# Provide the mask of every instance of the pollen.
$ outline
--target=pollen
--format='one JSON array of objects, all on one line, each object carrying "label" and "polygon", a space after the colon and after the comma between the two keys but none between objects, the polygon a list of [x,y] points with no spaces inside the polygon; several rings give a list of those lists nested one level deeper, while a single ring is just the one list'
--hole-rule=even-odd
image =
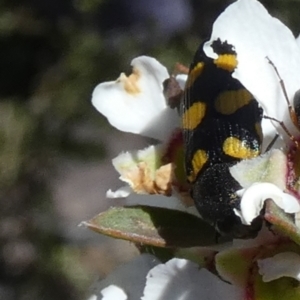
[{"label": "pollen", "polygon": [[223,152],[227,155],[240,159],[246,159],[255,157],[259,155],[260,153],[259,149],[255,150],[254,150],[247,146],[244,141],[241,140],[235,137],[229,137],[224,141],[223,146]]},{"label": "pollen", "polygon": [[201,122],[204,116],[205,116],[206,108],[206,104],[202,102],[198,101],[199,102],[194,103],[190,108],[186,110],[182,116],[182,128],[185,129],[192,130],[196,128]]},{"label": "pollen", "polygon": [[132,74],[131,73],[128,77],[123,73],[122,72],[120,76],[117,81],[117,82],[121,82],[125,91],[129,94],[133,95],[141,93],[141,90],[139,86],[139,80],[141,76],[140,72],[136,69],[134,67]]},{"label": "pollen", "polygon": [[235,54],[223,54],[218,57],[218,58],[214,60],[214,63],[217,67],[225,70],[231,72],[237,67],[238,63],[237,59]]}]

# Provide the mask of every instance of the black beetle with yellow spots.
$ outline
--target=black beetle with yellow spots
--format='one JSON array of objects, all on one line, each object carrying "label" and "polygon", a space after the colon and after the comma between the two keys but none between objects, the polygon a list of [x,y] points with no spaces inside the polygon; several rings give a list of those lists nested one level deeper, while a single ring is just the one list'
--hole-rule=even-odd
[{"label": "black beetle with yellow spots", "polygon": [[191,65],[184,93],[183,102],[181,108],[181,115],[185,152],[185,166],[188,180],[191,184],[191,195],[201,216],[215,227],[220,233],[237,237],[249,237],[255,235],[261,224],[260,219],[249,226],[242,225],[239,217],[235,215],[233,208],[239,208],[240,199],[235,192],[241,188],[238,182],[231,176],[229,168],[241,160],[255,157],[260,154],[262,141],[261,122],[263,112],[251,93],[237,80],[231,76],[237,65],[236,53],[233,46],[218,40],[212,44],[213,51],[219,56],[216,60],[206,56],[203,50],[203,43],[198,49]]}]

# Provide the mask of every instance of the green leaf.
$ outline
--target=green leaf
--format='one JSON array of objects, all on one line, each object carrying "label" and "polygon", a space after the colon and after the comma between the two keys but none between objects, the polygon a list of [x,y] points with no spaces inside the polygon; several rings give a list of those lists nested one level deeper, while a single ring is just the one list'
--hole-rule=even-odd
[{"label": "green leaf", "polygon": [[145,245],[149,245],[159,247],[181,247],[204,246],[215,244],[215,230],[210,226],[199,218],[193,215],[179,211],[162,208],[146,206],[133,206],[129,207],[114,207],[98,215],[89,221],[82,223],[89,228],[95,231],[112,237],[126,240]]},{"label": "green leaf", "polygon": [[276,230],[283,234],[287,236],[299,245],[300,245],[300,230],[296,225],[294,220],[292,216],[286,213],[271,200],[267,200],[266,203],[265,213],[264,218],[275,227]]}]

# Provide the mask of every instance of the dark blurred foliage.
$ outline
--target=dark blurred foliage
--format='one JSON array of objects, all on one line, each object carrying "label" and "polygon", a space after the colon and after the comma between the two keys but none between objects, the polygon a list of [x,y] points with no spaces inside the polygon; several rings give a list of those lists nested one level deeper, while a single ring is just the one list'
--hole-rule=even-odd
[{"label": "dark blurred foliage", "polygon": [[[176,62],[189,63],[195,50],[202,39],[209,36],[212,23],[223,9],[232,1],[218,0],[195,1],[175,0],[154,1],[130,0],[2,0],[0,4],[0,183],[1,206],[0,217],[0,298],[9,300],[62,299],[83,299],[87,283],[78,284],[69,273],[81,271],[76,266],[76,258],[68,249],[68,238],[62,236],[58,227],[48,182],[54,177],[61,157],[65,157],[83,161],[104,159],[105,147],[100,140],[90,140],[78,136],[77,131],[81,126],[102,127],[107,123],[90,105],[90,95],[96,84],[102,81],[115,79],[122,70],[129,70],[129,63],[133,57],[143,54],[155,56],[171,70]],[[264,0],[263,2],[272,14],[283,20],[297,35],[300,29],[299,16],[300,1]]]}]

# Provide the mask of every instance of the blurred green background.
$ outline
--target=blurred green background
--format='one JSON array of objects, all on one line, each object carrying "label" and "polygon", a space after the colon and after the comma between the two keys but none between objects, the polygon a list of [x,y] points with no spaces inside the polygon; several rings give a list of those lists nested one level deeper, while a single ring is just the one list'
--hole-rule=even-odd
[{"label": "blurred green background", "polygon": [[[209,36],[212,24],[221,11],[232,1],[218,0],[159,0],[155,1],[131,0],[1,0],[0,5],[0,189],[1,197],[0,220],[0,300],[86,299],[90,285],[97,276],[103,277],[117,264],[130,258],[134,253],[133,246],[123,242],[116,242],[89,232],[76,226],[82,221],[89,218],[112,204],[105,197],[105,191],[118,185],[118,178],[110,164],[110,159],[123,150],[140,147],[145,141],[128,134],[119,133],[108,125],[106,120],[92,107],[90,100],[93,89],[99,82],[115,79],[123,71],[130,71],[129,63],[134,57],[144,54],[155,57],[168,67],[171,73],[176,61],[188,65],[200,41]],[[280,18],[298,35],[300,27],[299,15],[300,1],[280,0],[264,0],[264,4],[272,15]]]}]

